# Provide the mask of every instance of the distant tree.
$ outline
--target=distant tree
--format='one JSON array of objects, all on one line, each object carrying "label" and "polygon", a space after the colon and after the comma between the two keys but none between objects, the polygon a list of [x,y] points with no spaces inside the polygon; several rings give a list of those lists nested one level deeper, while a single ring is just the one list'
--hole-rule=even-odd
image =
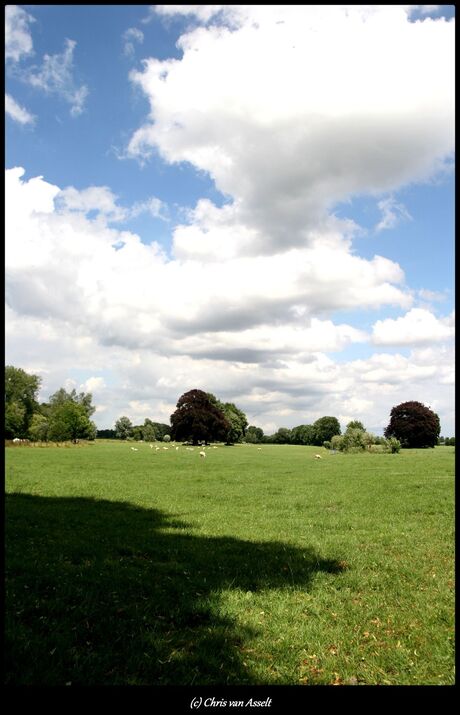
[{"label": "distant tree", "polygon": [[346,432],[352,429],[356,429],[360,430],[364,432],[365,428],[362,422],[357,420],[352,420],[347,424],[346,428]]},{"label": "distant tree", "polygon": [[225,440],[231,426],[220,409],[212,403],[206,392],[197,389],[186,392],[178,399],[176,411],[171,416],[171,436],[176,440],[191,440],[195,445],[201,442],[209,443],[210,441]]},{"label": "distant tree", "polygon": [[131,421],[127,416],[122,416],[116,421],[115,426],[116,437],[119,439],[125,440],[132,435],[133,426]]},{"label": "distant tree", "polygon": [[263,441],[264,434],[262,429],[252,425],[247,428],[244,440],[244,442],[257,444]]},{"label": "distant tree", "polygon": [[324,441],[331,441],[333,436],[342,434],[341,433],[340,423],[336,417],[326,416],[320,418],[313,424],[314,434],[314,444],[318,446],[322,445]]},{"label": "distant tree", "polygon": [[148,442],[152,442],[156,440],[156,431],[153,422],[148,418],[146,418],[142,429],[142,433],[144,441]]},{"label": "distant tree", "polygon": [[23,369],[10,366],[5,366],[5,438],[27,438],[33,415],[38,409],[37,396],[42,379],[37,376],[26,373]]},{"label": "distant tree", "polygon": [[155,432],[157,441],[163,441],[165,436],[165,435],[170,434],[171,430],[171,426],[164,423],[152,422]]},{"label": "distant tree", "polygon": [[169,434],[165,434],[163,438],[163,442],[167,442],[166,443],[171,441],[171,436]]},{"label": "distant tree", "polygon": [[279,428],[277,432],[273,436],[273,443],[278,444],[291,444],[292,433],[290,429],[286,428]]},{"label": "distant tree", "polygon": [[116,431],[113,429],[103,429],[99,430],[98,428],[96,436],[97,439],[116,439],[117,435],[116,436]]},{"label": "distant tree", "polygon": [[133,440],[139,441],[143,440],[143,425],[134,425],[132,428],[130,436]]},{"label": "distant tree", "polygon": [[89,420],[85,406],[70,399],[69,400],[55,404],[52,410],[47,433],[48,440],[57,441],[64,441],[71,440],[75,442],[80,439],[95,439],[97,429],[94,423]]},{"label": "distant tree", "polygon": [[429,447],[434,447],[437,443],[440,432],[440,421],[438,415],[421,403],[416,401],[409,401],[393,407],[390,413],[390,422],[384,432],[386,438],[394,437],[400,441],[402,447],[416,448]]},{"label": "distant tree", "polygon": [[315,431],[312,425],[300,425],[293,428],[292,431],[292,443],[294,444],[313,445],[315,438]]},{"label": "distant tree", "polygon": [[231,444],[241,442],[245,435],[248,424],[247,418],[243,411],[236,407],[235,403],[226,402],[224,403],[219,400],[211,393],[207,393],[210,402],[218,408],[224,415],[230,426],[229,430],[225,438],[226,444]]}]

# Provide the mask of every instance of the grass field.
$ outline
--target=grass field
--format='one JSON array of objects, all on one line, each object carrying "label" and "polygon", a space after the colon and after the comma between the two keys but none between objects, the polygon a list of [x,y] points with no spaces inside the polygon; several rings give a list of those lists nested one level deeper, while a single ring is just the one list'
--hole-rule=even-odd
[{"label": "grass field", "polygon": [[[134,453],[126,443],[99,442],[67,447],[7,447],[6,452],[6,684],[77,685],[177,685],[452,684],[454,680],[454,447],[403,451],[398,454],[333,455],[319,448],[268,445],[209,448],[206,459],[184,448],[155,451],[142,443]],[[313,459],[318,450],[324,459]]]}]

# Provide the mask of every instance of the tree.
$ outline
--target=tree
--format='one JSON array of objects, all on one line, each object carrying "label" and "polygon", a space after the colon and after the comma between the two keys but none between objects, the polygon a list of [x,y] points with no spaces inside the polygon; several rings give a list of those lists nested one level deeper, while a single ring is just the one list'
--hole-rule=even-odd
[{"label": "tree", "polygon": [[248,422],[245,414],[233,403],[227,402],[223,403],[219,400],[211,393],[207,393],[210,402],[222,412],[229,423],[230,427],[225,439],[227,445],[242,441],[245,435]]},{"label": "tree", "polygon": [[63,402],[58,402],[53,408],[49,422],[48,433],[48,439],[55,441],[64,441],[71,440],[76,443],[78,439],[95,439],[97,430],[95,424],[89,420],[86,410],[84,405],[70,399]]},{"label": "tree", "polygon": [[92,400],[92,393],[82,393],[78,394],[74,388],[71,392],[67,392],[64,388],[60,388],[50,397],[49,404],[52,409],[69,401],[81,406],[88,418],[94,413],[96,408],[91,404]]},{"label": "tree", "polygon": [[126,416],[122,416],[115,422],[115,428],[116,438],[124,440],[131,436],[133,428],[131,420]]},{"label": "tree", "polygon": [[356,429],[360,430],[364,432],[365,428],[362,422],[357,420],[353,420],[348,423],[348,424],[346,428],[346,432],[347,432],[352,429]]},{"label": "tree", "polygon": [[291,444],[292,433],[290,429],[286,428],[279,428],[277,432],[273,436],[272,441],[276,444]]},{"label": "tree", "polygon": [[293,428],[292,431],[292,444],[314,445],[315,433],[314,429],[312,425],[300,425]]},{"label": "tree", "polygon": [[409,401],[393,407],[390,413],[390,421],[384,432],[386,438],[394,437],[400,441],[402,447],[417,448],[430,447],[434,447],[437,443],[440,432],[440,421],[438,415],[421,403],[416,401]]},{"label": "tree", "polygon": [[143,440],[149,442],[156,441],[156,431],[153,422],[148,418],[146,418],[142,429]]},{"label": "tree", "polygon": [[29,430],[29,436],[32,441],[48,441],[49,421],[44,415],[38,413],[33,413],[31,424]]},{"label": "tree", "polygon": [[244,440],[246,443],[250,443],[257,444],[263,441],[264,434],[262,429],[251,425],[247,428]]},{"label": "tree", "polygon": [[176,440],[191,440],[195,445],[203,441],[207,443],[217,440],[225,440],[231,426],[220,409],[213,403],[205,392],[197,389],[193,389],[182,395],[177,402],[177,409],[171,416],[171,436]]},{"label": "tree", "polygon": [[331,441],[333,436],[342,434],[339,422],[336,417],[326,416],[320,418],[313,424],[314,434],[314,444],[318,446],[322,445],[324,441]]},{"label": "tree", "polygon": [[10,438],[18,437],[21,438],[27,438],[29,429],[34,412],[38,410],[37,395],[42,379],[35,375],[31,375],[27,373],[22,369],[11,366],[5,366],[5,437]]}]

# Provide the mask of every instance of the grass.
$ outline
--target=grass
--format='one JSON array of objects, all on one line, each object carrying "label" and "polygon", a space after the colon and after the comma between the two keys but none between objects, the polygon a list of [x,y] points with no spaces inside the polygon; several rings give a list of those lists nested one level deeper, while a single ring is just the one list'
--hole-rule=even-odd
[{"label": "grass", "polygon": [[124,443],[100,441],[67,449],[19,447],[6,449],[6,683],[17,685],[217,685],[298,685],[329,684],[448,685],[454,682],[454,447],[403,451],[399,454],[332,455],[321,449],[324,459],[314,460],[318,448],[269,445],[260,449],[247,445],[209,449],[206,459],[184,448],[157,451],[139,443],[136,454]]}]

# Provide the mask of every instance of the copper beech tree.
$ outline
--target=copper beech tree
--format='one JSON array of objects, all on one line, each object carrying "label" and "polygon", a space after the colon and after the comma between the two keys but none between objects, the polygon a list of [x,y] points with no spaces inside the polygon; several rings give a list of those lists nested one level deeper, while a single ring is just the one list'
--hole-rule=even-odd
[{"label": "copper beech tree", "polygon": [[440,432],[440,421],[438,415],[421,403],[416,401],[408,401],[392,408],[390,415],[390,422],[384,432],[386,438],[394,437],[399,440],[402,446],[412,448],[434,447],[437,443]]},{"label": "copper beech tree", "polygon": [[171,435],[173,439],[192,441],[194,445],[203,442],[207,444],[212,441],[225,440],[231,426],[220,409],[212,403],[207,393],[196,388],[185,393],[178,399],[176,411],[171,416]]}]

